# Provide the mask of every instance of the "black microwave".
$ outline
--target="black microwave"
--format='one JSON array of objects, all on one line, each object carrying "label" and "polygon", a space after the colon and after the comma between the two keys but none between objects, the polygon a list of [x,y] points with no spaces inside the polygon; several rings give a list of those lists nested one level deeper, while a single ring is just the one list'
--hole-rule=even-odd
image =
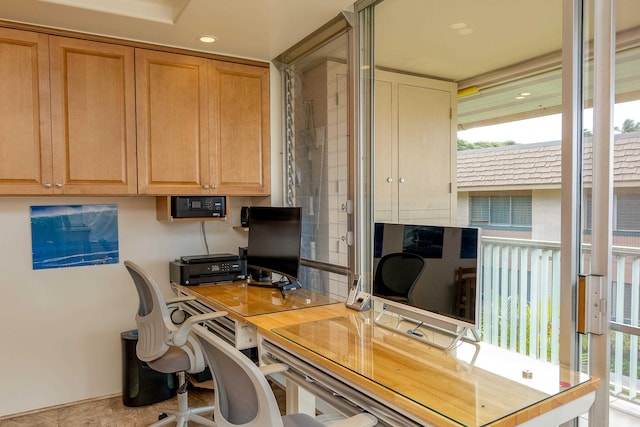
[{"label": "black microwave", "polygon": [[226,196],[171,196],[171,214],[173,218],[199,218],[226,217]]}]

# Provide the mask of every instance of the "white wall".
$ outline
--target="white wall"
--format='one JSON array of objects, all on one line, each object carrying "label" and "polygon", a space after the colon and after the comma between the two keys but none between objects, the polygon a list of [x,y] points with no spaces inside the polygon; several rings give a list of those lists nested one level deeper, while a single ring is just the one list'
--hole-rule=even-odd
[{"label": "white wall", "polygon": [[[0,252],[1,265],[0,290],[3,302],[0,317],[3,332],[0,364],[0,416],[96,397],[121,393],[121,332],[135,328],[134,316],[137,309],[137,295],[132,281],[121,263],[129,258],[149,271],[169,296],[168,261],[182,255],[206,253],[199,222],[181,223],[165,223],[155,220],[155,197],[101,198],[35,197],[13,198],[0,198],[0,233],[3,243]],[[119,264],[40,270],[32,270],[30,205],[93,204],[118,204]],[[232,225],[239,225],[239,208],[251,200],[247,198],[228,199],[230,218],[224,222],[207,222],[205,226],[210,253],[237,252],[238,246],[246,245],[246,233],[232,229]]]},{"label": "white wall", "polygon": [[538,240],[560,242],[560,236],[561,190],[552,189],[550,190],[532,190],[532,240]]}]

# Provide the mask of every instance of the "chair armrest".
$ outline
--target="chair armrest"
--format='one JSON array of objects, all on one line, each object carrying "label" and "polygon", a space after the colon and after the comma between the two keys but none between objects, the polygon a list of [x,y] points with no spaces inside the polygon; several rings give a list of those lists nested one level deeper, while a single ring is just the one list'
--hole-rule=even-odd
[{"label": "chair armrest", "polygon": [[260,366],[259,367],[260,371],[262,372],[264,376],[268,376],[288,370],[288,366],[284,364],[280,363],[274,363],[266,365]]},{"label": "chair armrest", "polygon": [[194,300],[197,298],[193,296],[180,296],[178,297],[170,298],[165,300],[165,304],[168,305]]},{"label": "chair armrest", "polygon": [[188,317],[176,332],[173,336],[172,340],[174,346],[184,346],[187,340],[189,334],[193,325],[208,320],[228,315],[227,311],[217,311],[215,312],[205,313]]},{"label": "chair armrest", "polygon": [[372,427],[378,424],[378,419],[374,416],[368,413],[363,412],[358,414],[342,420],[328,424],[329,426],[334,427]]}]

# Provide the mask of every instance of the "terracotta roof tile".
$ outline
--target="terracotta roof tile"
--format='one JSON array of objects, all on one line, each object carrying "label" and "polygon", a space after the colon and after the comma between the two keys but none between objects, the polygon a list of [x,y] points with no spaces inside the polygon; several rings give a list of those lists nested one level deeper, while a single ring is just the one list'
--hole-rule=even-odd
[{"label": "terracotta roof tile", "polygon": [[[561,178],[561,153],[560,140],[540,143],[516,145],[484,149],[460,151],[457,157],[458,189],[507,186],[526,186],[545,185],[560,186]],[[614,156],[614,181],[637,181],[640,185],[640,133],[625,134],[615,135]],[[592,165],[592,148],[590,137],[585,143],[585,156],[583,170],[585,181],[591,183]]]}]

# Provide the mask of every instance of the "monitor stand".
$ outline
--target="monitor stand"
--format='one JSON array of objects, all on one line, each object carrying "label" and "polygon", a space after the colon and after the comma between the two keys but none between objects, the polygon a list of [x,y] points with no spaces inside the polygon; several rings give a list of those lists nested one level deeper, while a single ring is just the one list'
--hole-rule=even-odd
[{"label": "monitor stand", "polygon": [[[448,351],[454,348],[458,342],[463,341],[476,345],[481,341],[475,329],[453,325],[452,329],[438,326],[425,317],[424,319],[415,313],[409,312],[405,313],[402,309],[384,304],[382,309],[375,319],[375,324],[395,331],[403,333],[410,337],[442,349]],[[445,345],[429,339],[418,329],[423,326],[436,330],[439,332],[452,337],[451,343]],[[398,317],[398,324],[394,326],[380,320],[387,312],[396,314]],[[401,329],[399,323],[403,320],[410,322],[416,325],[406,330]],[[467,337],[467,331],[471,331],[473,338]]]},{"label": "monitor stand", "polygon": [[283,277],[277,281],[272,281],[270,275],[266,276],[261,276],[259,280],[252,276],[252,279],[247,283],[251,286],[279,289],[283,298],[287,297],[286,296],[286,291],[289,291],[297,289],[302,288],[301,284],[297,281],[293,281],[286,277]]},{"label": "monitor stand", "polygon": [[279,288],[283,298],[287,297],[286,296],[285,292],[293,290],[302,288],[301,284],[297,281],[293,281],[285,277],[284,277],[279,280],[280,281],[274,282],[272,283]]}]

